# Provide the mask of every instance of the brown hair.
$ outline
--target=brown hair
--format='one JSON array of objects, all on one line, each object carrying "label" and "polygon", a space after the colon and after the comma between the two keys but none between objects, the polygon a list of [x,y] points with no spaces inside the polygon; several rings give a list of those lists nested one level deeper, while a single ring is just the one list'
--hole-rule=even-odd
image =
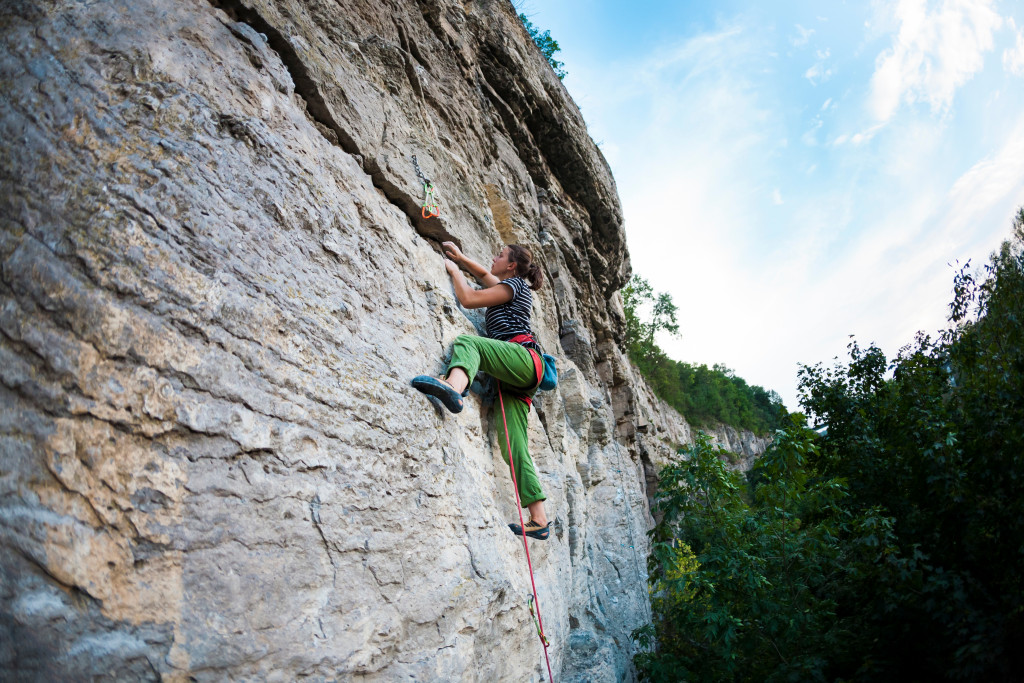
[{"label": "brown hair", "polygon": [[538,290],[543,285],[544,279],[543,273],[541,269],[532,259],[532,251],[526,246],[518,245],[509,245],[509,260],[516,264],[516,274],[526,279],[529,283],[532,290]]}]

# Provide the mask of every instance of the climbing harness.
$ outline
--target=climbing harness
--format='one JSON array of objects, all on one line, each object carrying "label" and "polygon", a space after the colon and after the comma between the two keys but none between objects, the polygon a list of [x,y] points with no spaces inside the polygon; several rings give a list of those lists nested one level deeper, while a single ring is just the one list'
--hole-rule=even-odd
[{"label": "climbing harness", "polygon": [[515,470],[502,394],[500,381],[497,381],[498,394],[505,431],[510,466],[517,509],[520,521],[520,527],[523,531],[522,538],[528,566],[532,589],[531,599],[529,604],[531,616],[533,615],[533,607],[536,602],[536,617],[535,621],[539,638],[543,646],[550,682],[553,683],[553,676],[551,672],[550,662],[548,654],[549,641],[544,634],[542,620],[529,550],[522,513],[522,509],[518,491],[518,484],[516,479]]},{"label": "climbing harness", "polygon": [[421,212],[422,218],[427,219],[439,216],[439,207],[435,193],[435,188],[430,179],[425,177],[420,168],[418,162],[416,155],[412,155],[412,159],[415,171],[420,181],[424,188],[424,202]]},{"label": "climbing harness", "polygon": [[553,356],[543,353],[540,346],[532,334],[519,334],[506,341],[520,345],[527,349],[531,354],[537,371],[538,381],[537,388],[542,391],[549,391],[556,388],[558,379],[556,360]]}]

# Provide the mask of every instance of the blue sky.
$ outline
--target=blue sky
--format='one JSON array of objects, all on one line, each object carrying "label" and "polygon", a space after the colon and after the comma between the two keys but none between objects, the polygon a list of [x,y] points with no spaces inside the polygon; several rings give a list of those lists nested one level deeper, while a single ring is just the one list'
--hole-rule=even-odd
[{"label": "blue sky", "polygon": [[671,357],[693,363],[724,363],[749,382],[779,391],[790,410],[796,408],[797,365],[842,358],[851,334],[863,345],[874,341],[891,357],[919,331],[933,332],[945,325],[955,261],[980,265],[1009,233],[1014,208],[1024,204],[1024,3],[989,0],[862,2],[715,3],[524,0],[516,5],[558,41],[568,75],[564,80],[613,170],[622,200],[634,270],[649,280],[656,291],[668,291],[680,308],[681,337],[659,340]]}]

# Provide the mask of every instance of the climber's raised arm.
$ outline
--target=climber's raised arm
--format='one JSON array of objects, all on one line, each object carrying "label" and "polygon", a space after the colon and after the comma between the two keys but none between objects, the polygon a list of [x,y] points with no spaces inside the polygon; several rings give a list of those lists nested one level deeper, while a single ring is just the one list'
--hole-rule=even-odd
[{"label": "climber's raised arm", "polygon": [[486,288],[490,288],[499,283],[500,279],[491,273],[487,268],[465,256],[458,246],[449,241],[441,243],[446,256],[461,267],[469,272]]},{"label": "climber's raised arm", "polygon": [[[473,289],[463,275],[458,265],[454,261],[445,258],[445,267],[451,277],[457,298],[462,306],[469,309],[474,309],[500,305],[509,302],[513,297],[514,293],[510,286],[501,287],[497,286],[489,286],[479,290]],[[501,280],[488,273],[489,277],[495,280],[495,284],[499,284]]]}]

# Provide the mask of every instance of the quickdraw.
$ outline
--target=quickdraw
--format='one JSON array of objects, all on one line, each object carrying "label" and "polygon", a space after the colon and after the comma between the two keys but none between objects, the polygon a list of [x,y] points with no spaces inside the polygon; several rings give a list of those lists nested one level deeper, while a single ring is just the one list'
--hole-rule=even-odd
[{"label": "quickdraw", "polygon": [[420,168],[418,162],[416,155],[412,155],[412,159],[415,171],[424,189],[424,201],[421,212],[422,218],[427,219],[439,216],[439,207],[435,192],[435,188],[430,179],[425,177]]},{"label": "quickdraw", "polygon": [[530,614],[534,621],[538,635],[545,648],[549,647],[550,643],[541,629],[540,625],[534,612],[534,596],[530,594],[528,604]]},{"label": "quickdraw", "polygon": [[424,219],[427,219],[439,216],[439,206],[436,199],[434,186],[429,183],[424,185],[424,190],[425,198],[421,213]]}]

